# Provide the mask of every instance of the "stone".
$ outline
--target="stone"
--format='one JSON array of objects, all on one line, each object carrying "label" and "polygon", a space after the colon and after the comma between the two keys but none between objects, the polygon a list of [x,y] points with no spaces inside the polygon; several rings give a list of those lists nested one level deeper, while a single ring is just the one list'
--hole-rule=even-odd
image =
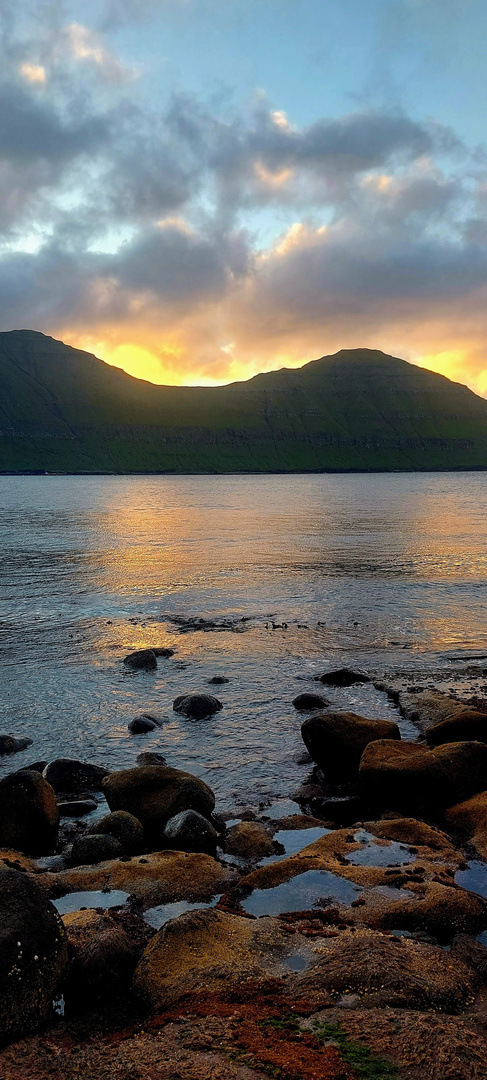
[{"label": "stone", "polygon": [[133,985],[135,991],[145,1005],[153,1009],[166,1008],[188,994],[209,995],[220,992],[227,996],[235,989],[244,990],[246,984],[253,987],[258,983],[289,975],[284,958],[297,950],[312,959],[312,950],[306,939],[297,934],[291,936],[281,928],[278,920],[269,918],[252,920],[213,909],[187,913],[170,921],[151,939],[136,968]]},{"label": "stone", "polygon": [[191,902],[210,900],[216,895],[226,891],[236,883],[237,874],[206,854],[181,852],[166,850],[145,855],[112,860],[92,866],[87,865],[54,872],[50,871],[39,873],[35,879],[46,891],[48,895],[57,897],[69,892],[100,890],[120,890],[133,895],[138,903],[145,909],[161,904],[184,900]]},{"label": "stone", "polygon": [[364,683],[370,681],[370,677],[364,673],[355,671],[345,667],[326,672],[322,675],[317,677],[317,681],[321,682],[325,685],[344,687],[348,687],[357,683]]},{"label": "stone", "polygon": [[157,729],[158,725],[154,718],[147,714],[142,714],[135,717],[128,723],[128,729],[131,734],[139,734],[151,732]]},{"label": "stone", "polygon": [[78,793],[87,789],[91,791],[100,791],[102,787],[102,781],[109,771],[106,767],[96,765],[69,758],[58,758],[48,763],[43,772],[43,776],[53,788],[56,793]]},{"label": "stone", "polygon": [[191,774],[164,766],[140,766],[135,768],[112,773],[103,783],[103,791],[111,810],[124,810],[138,818],[150,836],[160,838],[168,820],[184,810],[191,809],[208,818],[213,811],[215,804],[214,794],[206,784]]},{"label": "stone", "polygon": [[329,706],[330,702],[320,695],[304,692],[295,697],[292,703],[297,710],[302,711],[320,709]]},{"label": "stone", "polygon": [[469,799],[450,807],[445,814],[445,822],[456,831],[464,833],[470,837],[487,829],[487,790],[478,793]]},{"label": "stone", "polygon": [[34,1032],[47,1017],[51,1009],[52,1001],[58,990],[67,961],[66,935],[60,917],[43,892],[29,875],[9,869],[0,869],[0,1041],[12,1041]]},{"label": "stone", "polygon": [[473,740],[487,743],[487,714],[481,712],[472,708],[461,712],[429,728],[426,733],[426,738],[428,745],[433,746],[459,741]]},{"label": "stone", "polygon": [[121,845],[125,854],[137,854],[143,851],[145,842],[143,825],[135,816],[124,811],[115,811],[105,816],[91,826],[88,832],[89,835],[102,835],[114,837]]},{"label": "stone", "polygon": [[138,766],[143,766],[158,765],[167,766],[167,761],[162,754],[155,752],[142,752],[137,755],[136,762]]},{"label": "stone", "polygon": [[63,988],[67,1009],[94,1009],[128,993],[133,974],[140,953],[122,926],[107,912],[102,913],[91,910],[71,913],[63,918],[71,953],[71,958]]},{"label": "stone", "polygon": [[119,840],[110,835],[101,835],[87,834],[76,839],[73,844],[70,859],[72,866],[86,865],[103,862],[116,858],[124,853],[123,847]]},{"label": "stone", "polygon": [[78,817],[83,816],[88,813],[91,813],[97,809],[97,802],[93,799],[88,798],[86,799],[74,799],[58,801],[58,808],[60,816],[69,817]]},{"label": "stone", "polygon": [[449,742],[473,740],[487,742],[487,714],[462,703],[439,691],[422,691],[416,694],[405,692],[399,694],[399,708],[406,717],[418,726],[426,738],[428,745],[435,746]]},{"label": "stone", "polygon": [[136,650],[124,657],[123,664],[131,670],[139,670],[152,671],[157,669],[157,659],[155,651],[152,649]]},{"label": "stone", "polygon": [[450,839],[438,829],[429,825],[422,821],[412,818],[399,817],[392,819],[388,819],[378,822],[365,822],[363,827],[378,837],[397,841],[404,844],[418,846],[427,847],[434,851],[450,853],[453,847]]},{"label": "stone", "polygon": [[181,811],[167,822],[162,835],[163,844],[176,850],[192,852],[205,852],[210,855],[215,855],[218,838],[218,834],[211,823],[200,814],[192,810]]},{"label": "stone", "polygon": [[464,800],[487,787],[487,747],[484,743],[471,741],[443,744],[433,749],[427,749],[416,744],[381,739],[370,743],[365,749],[360,763],[359,776],[363,793],[371,804],[389,810],[398,810],[420,817],[443,810],[447,807]]},{"label": "stone", "polygon": [[33,771],[43,773],[44,769],[48,763],[45,759],[42,761],[38,761],[31,763],[23,767],[28,771]]},{"label": "stone", "polygon": [[304,742],[313,760],[331,779],[353,777],[357,774],[362,754],[368,744],[380,740],[401,740],[399,729],[395,722],[380,720],[371,720],[355,714],[346,712],[330,712],[317,714],[304,721],[301,731]]},{"label": "stone", "polygon": [[258,822],[242,821],[228,829],[225,839],[225,851],[229,854],[236,856],[247,861],[255,861],[274,854],[274,844],[264,825]]},{"label": "stone", "polygon": [[9,734],[0,734],[0,756],[13,754],[21,751],[32,745],[33,740],[27,737],[16,737]]},{"label": "stone", "polygon": [[207,681],[211,685],[222,685],[227,683],[230,681],[227,677],[219,675],[215,675]]},{"label": "stone", "polygon": [[53,788],[38,772],[24,770],[4,777],[0,782],[0,846],[14,848],[29,855],[42,855],[50,852],[55,843],[59,824],[59,813]]},{"label": "stone", "polygon": [[459,959],[468,966],[474,969],[483,981],[487,983],[487,948],[473,937],[466,934],[457,934],[453,940],[450,947],[450,956]]},{"label": "stone", "polygon": [[222,703],[216,698],[211,695],[205,694],[189,694],[185,695],[180,695],[173,701],[173,710],[191,719],[204,719],[214,714],[223,708]]},{"label": "stone", "polygon": [[173,656],[175,652],[174,648],[166,647],[155,647],[150,651],[154,652],[155,656],[163,658],[169,658]]},{"label": "stone", "polygon": [[441,948],[401,938],[390,937],[376,931],[365,929],[345,932],[332,939],[327,939],[315,966],[300,977],[301,989],[325,989],[333,995],[359,994],[363,1006],[372,1007],[385,1006],[397,1008],[437,1009],[447,1012],[458,1012],[473,1002],[480,981],[474,972],[460,961],[451,959]]}]

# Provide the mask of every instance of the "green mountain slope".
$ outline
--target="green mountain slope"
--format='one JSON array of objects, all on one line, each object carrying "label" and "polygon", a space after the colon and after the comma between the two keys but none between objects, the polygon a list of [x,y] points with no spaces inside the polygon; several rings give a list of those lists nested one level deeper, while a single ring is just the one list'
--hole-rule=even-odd
[{"label": "green mountain slope", "polygon": [[251,471],[391,470],[487,468],[487,402],[462,385],[375,350],[346,350],[310,363],[302,368],[261,374],[248,381],[215,388],[154,386],[109,366],[93,356],[33,331],[0,332],[0,471],[218,472]]}]

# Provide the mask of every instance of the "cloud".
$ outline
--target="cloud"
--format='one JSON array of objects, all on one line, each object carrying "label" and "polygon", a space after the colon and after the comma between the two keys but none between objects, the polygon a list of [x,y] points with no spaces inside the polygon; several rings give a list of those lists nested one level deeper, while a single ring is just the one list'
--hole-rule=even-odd
[{"label": "cloud", "polygon": [[83,61],[94,66],[104,81],[117,85],[134,79],[137,74],[134,68],[125,67],[114,53],[109,50],[103,42],[101,35],[89,28],[79,23],[74,22],[65,27],[62,36],[67,48],[74,59],[78,61]]}]

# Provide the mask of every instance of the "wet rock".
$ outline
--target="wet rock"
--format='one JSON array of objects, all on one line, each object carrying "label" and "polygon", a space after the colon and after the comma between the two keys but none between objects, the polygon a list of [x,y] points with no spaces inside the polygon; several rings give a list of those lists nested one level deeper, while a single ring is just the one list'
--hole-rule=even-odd
[{"label": "wet rock", "polygon": [[37,761],[33,763],[30,763],[24,767],[25,770],[43,773],[44,770],[48,763],[49,762],[45,761]]},{"label": "wet rock", "polygon": [[323,697],[319,695],[311,693],[302,693],[296,696],[292,703],[295,708],[300,711],[319,709],[329,706],[330,702]]},{"label": "wet rock", "polygon": [[471,798],[455,805],[451,806],[445,813],[445,822],[454,829],[471,837],[477,833],[487,830],[487,790],[475,795]]},{"label": "wet rock", "polygon": [[345,712],[330,712],[313,716],[304,721],[301,731],[304,742],[312,758],[326,774],[333,778],[352,777],[357,774],[362,754],[368,744],[378,740],[400,740],[401,736],[396,724],[389,721],[367,719],[356,714]]},{"label": "wet rock", "polygon": [[138,818],[151,836],[160,837],[168,820],[183,810],[192,809],[206,817],[210,816],[214,809],[215,799],[212,790],[202,781],[188,773],[162,766],[140,766],[135,768],[113,773],[105,779],[103,790],[109,806],[111,810],[124,810]]},{"label": "wet rock", "polygon": [[225,849],[227,853],[248,861],[255,861],[273,854],[274,850],[274,844],[264,825],[258,822],[242,821],[228,830],[225,840]]},{"label": "wet rock", "polygon": [[88,798],[86,799],[74,799],[58,801],[58,808],[60,816],[79,817],[96,810],[98,803],[93,799]]},{"label": "wet rock", "polygon": [[11,1041],[36,1030],[49,1013],[52,1000],[56,993],[67,961],[66,936],[61,920],[52,904],[47,900],[44,893],[29,876],[9,869],[1,869],[0,874],[0,1041]]},{"label": "wet rock", "polygon": [[128,992],[133,974],[140,952],[122,927],[110,914],[93,911],[81,911],[68,914],[63,919],[68,938],[70,957],[70,963],[64,985],[65,1002],[68,1009],[92,1009],[111,1002]]},{"label": "wet rock", "polygon": [[163,658],[169,658],[173,656],[175,652],[174,648],[166,647],[156,647],[149,651],[154,652],[155,656]]},{"label": "wet rock", "polygon": [[363,1005],[422,1009],[434,1008],[447,1012],[458,1012],[473,1001],[479,982],[477,975],[459,960],[450,958],[441,948],[408,940],[392,938],[369,930],[344,932],[338,937],[327,941],[315,966],[301,977],[300,984],[312,991],[316,988],[324,988],[334,995],[359,994]]},{"label": "wet rock", "polygon": [[487,948],[473,937],[467,934],[457,934],[450,946],[450,956],[460,960],[469,967],[473,968],[484,982],[487,982]]},{"label": "wet rock", "polygon": [[108,835],[87,834],[76,839],[73,844],[71,854],[71,864],[74,866],[86,865],[103,862],[116,858],[122,855],[124,851],[122,844],[114,836]]},{"label": "wet rock", "polygon": [[208,680],[208,683],[212,685],[222,685],[227,683],[230,681],[226,676],[216,675]]},{"label": "wet rock", "polygon": [[123,664],[131,670],[142,670],[149,671],[157,669],[157,659],[155,650],[152,649],[136,650],[124,657]]},{"label": "wet rock", "polygon": [[100,791],[102,787],[102,781],[109,771],[104,767],[69,758],[58,758],[48,763],[43,772],[43,776],[49,783],[56,793],[78,793],[87,789],[91,791]]},{"label": "wet rock", "polygon": [[140,821],[133,815],[124,811],[116,811],[107,815],[92,825],[88,832],[89,835],[101,835],[114,837],[121,845],[125,854],[137,854],[144,850],[144,830]]},{"label": "wet rock", "polygon": [[455,742],[428,749],[411,743],[380,740],[368,744],[364,752],[360,764],[359,776],[364,796],[374,805],[384,809],[394,809],[421,817],[441,810],[465,799],[487,787],[487,746],[481,742]]},{"label": "wet rock", "polygon": [[404,692],[399,695],[399,706],[402,713],[421,729],[430,747],[450,742],[473,740],[487,742],[487,713],[478,710],[462,703],[442,692],[429,690],[416,693]]},{"label": "wet rock", "polygon": [[136,762],[138,766],[147,766],[156,765],[167,766],[167,762],[163,755],[157,752],[142,752],[137,755]]},{"label": "wet rock", "polygon": [[265,918],[252,920],[210,909],[204,911],[190,912],[167,923],[150,941],[136,969],[134,977],[134,989],[145,1005],[155,1009],[165,1008],[189,993],[201,993],[205,996],[220,992],[229,995],[233,989],[244,990],[246,984],[255,985],[270,978],[289,976],[289,971],[283,959],[295,950],[311,957],[312,952],[306,939],[297,934],[291,936],[283,931],[278,920]]},{"label": "wet rock", "polygon": [[414,870],[409,874],[398,875],[397,884],[394,888],[394,878],[389,878],[390,884],[386,889],[391,889],[393,894],[381,893],[380,889],[368,889],[362,893],[363,904],[353,910],[355,924],[385,930],[401,929],[413,932],[420,930],[446,944],[454,934],[461,932],[473,934],[479,933],[487,924],[487,902],[476,894],[454,886],[452,878],[443,874],[445,881],[436,880],[414,881]]},{"label": "wet rock", "polygon": [[167,846],[180,851],[197,852],[204,852],[210,855],[215,854],[219,835],[210,822],[200,814],[192,810],[185,810],[170,818],[165,827],[162,836],[163,846]]},{"label": "wet rock", "polygon": [[6,868],[16,870],[25,873],[35,873],[37,868],[35,863],[31,859],[17,851],[3,847],[0,851],[0,871]]},{"label": "wet rock", "polygon": [[414,818],[399,817],[392,819],[388,819],[378,822],[364,822],[364,828],[378,837],[397,841],[404,844],[427,847],[434,851],[449,853],[453,850],[451,840],[440,830]]},{"label": "wet rock", "polygon": [[142,714],[135,717],[128,723],[128,729],[131,734],[138,734],[147,733],[156,730],[159,725],[151,715],[147,714]]},{"label": "wet rock", "polygon": [[39,773],[25,770],[4,777],[0,782],[0,846],[14,848],[31,855],[40,855],[49,853],[55,843],[59,822],[59,813],[53,788]]},{"label": "wet rock", "polygon": [[363,683],[370,682],[370,677],[364,673],[355,671],[345,667],[326,672],[322,675],[317,677],[317,681],[319,681],[326,685],[342,687],[347,687],[357,683]]},{"label": "wet rock", "polygon": [[16,737],[9,734],[0,734],[0,756],[13,754],[22,751],[32,744],[33,740],[27,737]]},{"label": "wet rock", "polygon": [[205,694],[190,694],[186,695],[180,695],[173,701],[173,710],[191,719],[203,719],[214,714],[223,708],[222,703],[216,698],[211,695]]},{"label": "wet rock", "polygon": [[188,853],[167,850],[146,855],[108,861],[94,866],[83,866],[57,872],[46,872],[38,875],[36,881],[52,896],[61,896],[66,893],[90,890],[121,890],[132,895],[145,909],[160,904],[183,900],[193,902],[211,900],[216,894],[223,893],[234,884],[238,875],[206,854]]}]

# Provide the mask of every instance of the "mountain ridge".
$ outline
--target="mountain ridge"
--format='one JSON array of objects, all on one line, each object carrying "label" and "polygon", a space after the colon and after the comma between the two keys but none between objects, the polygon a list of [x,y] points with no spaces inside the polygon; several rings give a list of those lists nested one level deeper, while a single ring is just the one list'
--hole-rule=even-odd
[{"label": "mountain ridge", "polygon": [[465,386],[375,349],[341,350],[298,367],[260,373],[248,380],[215,387],[164,386],[137,379],[87,353],[34,330],[0,332],[0,472],[177,472],[289,472],[487,469],[487,402]]}]

